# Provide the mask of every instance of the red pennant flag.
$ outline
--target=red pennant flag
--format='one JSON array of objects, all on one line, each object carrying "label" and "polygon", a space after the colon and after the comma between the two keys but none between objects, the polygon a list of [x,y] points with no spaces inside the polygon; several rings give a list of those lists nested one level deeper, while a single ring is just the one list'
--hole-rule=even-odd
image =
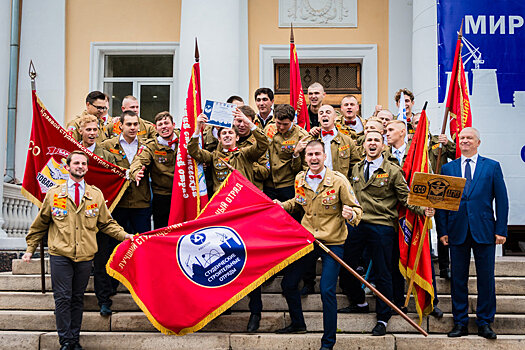
[{"label": "red pennant flag", "polygon": [[89,158],[88,172],[85,177],[86,182],[97,187],[102,191],[107,202],[107,206],[111,210],[115,207],[129,184],[126,178],[126,170],[112,164],[97,156],[77,142],[51,115],[43,104],[38,98],[35,89],[32,93],[33,113],[33,120],[22,189],[23,195],[39,207],[40,207],[47,191],[53,186],[64,183],[70,175],[65,168],[66,159],[70,152],[77,150],[85,152]]},{"label": "red pennant flag", "polygon": [[[434,289],[433,290],[430,250],[428,235],[428,231],[424,224],[425,218],[412,212],[402,205],[399,209],[399,243],[400,255],[399,268],[405,279],[409,280],[412,276],[416,260],[419,259],[415,276],[413,292],[416,308],[420,318],[420,326],[423,317],[427,316],[433,309]],[[406,181],[410,186],[414,173],[418,172],[429,173],[429,168],[428,161],[429,127],[425,110],[423,110],[405,162],[403,166]],[[420,253],[420,257],[417,257],[418,247],[421,239],[423,239],[423,245]]]},{"label": "red pennant flag", "polygon": [[299,65],[297,53],[295,47],[293,35],[293,28],[291,28],[290,47],[290,105],[296,110],[296,120],[298,125],[308,131],[310,130],[310,121],[303,89],[302,85]]},{"label": "red pennant flag", "polygon": [[237,171],[233,171],[228,177],[198,219],[136,236],[131,240],[124,241],[115,250],[107,265],[108,273],[123,283],[130,291],[134,299],[153,325],[163,333],[182,335],[197,331],[260,285],[271,276],[312,250],[314,237],[281,208],[275,204]]},{"label": "red pennant flag", "polygon": [[197,116],[202,113],[201,104],[200,77],[200,70],[199,63],[195,63],[192,68],[186,101],[186,114],[182,119],[182,124],[177,153],[175,166],[169,223],[171,225],[195,219],[207,202],[207,192],[202,164],[198,164],[189,154],[187,150],[187,145],[195,131]]},{"label": "red pennant flag", "polygon": [[459,147],[459,134],[463,128],[472,127],[472,120],[471,107],[469,99],[468,90],[463,63],[461,55],[461,34],[457,41],[454,60],[451,75],[446,107],[448,107],[450,111],[450,133],[452,138],[456,143],[456,158],[460,157],[461,153]]}]

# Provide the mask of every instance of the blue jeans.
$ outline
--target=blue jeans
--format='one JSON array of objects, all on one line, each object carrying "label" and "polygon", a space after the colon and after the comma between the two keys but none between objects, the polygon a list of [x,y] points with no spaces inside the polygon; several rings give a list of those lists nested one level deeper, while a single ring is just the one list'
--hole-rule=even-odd
[{"label": "blue jeans", "polygon": [[[332,257],[318,246],[315,245],[314,251],[297,261],[287,267],[281,284],[283,292],[288,304],[292,325],[300,327],[304,327],[305,325],[300,295],[298,287],[306,268],[310,265],[312,260],[316,261],[320,256],[322,260],[322,269],[320,285],[321,296],[323,305],[323,323],[324,331],[322,339],[322,346],[329,348],[334,346],[336,341],[337,319],[337,311],[336,288],[340,267],[339,263],[335,261]],[[329,245],[328,248],[339,257],[343,257],[344,245]]]}]

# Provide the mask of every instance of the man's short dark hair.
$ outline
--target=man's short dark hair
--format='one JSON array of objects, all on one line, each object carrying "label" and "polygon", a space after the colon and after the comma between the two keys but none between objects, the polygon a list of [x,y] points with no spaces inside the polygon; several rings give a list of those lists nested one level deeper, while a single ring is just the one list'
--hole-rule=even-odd
[{"label": "man's short dark hair", "polygon": [[376,133],[381,136],[379,137],[384,145],[384,141],[383,134],[381,134],[381,132],[377,130],[370,130],[366,132],[364,141],[366,141],[367,135],[371,133]]},{"label": "man's short dark hair", "polygon": [[138,119],[138,115],[134,112],[130,110],[127,110],[123,112],[122,113],[120,116],[120,123],[123,124],[124,124],[125,118],[126,116],[130,116],[137,117]]},{"label": "man's short dark hair", "polygon": [[305,149],[311,146],[321,145],[322,149],[323,149],[323,153],[325,153],[324,147],[324,143],[320,140],[316,139],[313,139],[308,142],[305,148]]},{"label": "man's short dark hair", "polygon": [[405,88],[398,90],[395,95],[395,101],[396,103],[399,102],[401,95],[402,91],[405,96],[409,96],[411,101],[414,101],[415,97],[413,93],[409,90]]},{"label": "man's short dark hair", "polygon": [[257,89],[254,94],[254,99],[256,100],[258,95],[262,94],[266,94],[270,100],[274,101],[274,92],[269,88],[262,87]]},{"label": "man's short dark hair", "polygon": [[173,117],[168,111],[164,111],[157,114],[154,119],[155,124],[159,121],[166,118],[169,118],[173,124]]},{"label": "man's short dark hair", "polygon": [[[232,124],[231,129],[233,129],[237,137],[238,135],[239,137],[239,132],[238,128],[234,125],[233,126]],[[229,129],[225,127],[221,127],[219,128],[218,129],[218,134],[219,138],[223,129]]]},{"label": "man's short dark hair", "polygon": [[85,152],[79,150],[75,150],[71,152],[66,159],[66,163],[69,167],[73,156],[75,154],[84,156],[86,159],[87,164],[89,164],[89,158]]},{"label": "man's short dark hair", "polygon": [[293,122],[295,118],[295,111],[293,107],[291,105],[287,104],[279,104],[274,107],[274,114],[275,118],[282,121],[283,120],[288,119]]},{"label": "man's short dark hair", "polygon": [[108,96],[102,92],[100,91],[93,91],[89,93],[86,98],[86,103],[92,104],[97,100],[108,100]]},{"label": "man's short dark hair", "polygon": [[243,101],[242,97],[235,95],[233,95],[229,97],[226,101],[228,103],[233,103],[234,101],[238,101],[244,103],[244,99]]},{"label": "man's short dark hair", "polygon": [[252,121],[252,123],[255,118],[256,114],[254,110],[249,106],[247,105],[242,106],[238,107],[240,111]]}]

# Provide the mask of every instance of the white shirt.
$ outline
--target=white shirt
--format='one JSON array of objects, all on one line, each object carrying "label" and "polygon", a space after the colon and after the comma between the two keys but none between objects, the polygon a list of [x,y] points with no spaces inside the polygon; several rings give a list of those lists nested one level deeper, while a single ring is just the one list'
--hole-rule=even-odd
[{"label": "white shirt", "polygon": [[266,119],[262,118],[260,115],[260,113],[257,113],[257,117],[261,120],[263,121],[264,126],[266,126],[268,121],[273,117],[273,104],[270,111],[270,112],[267,117]]},{"label": "white shirt", "polygon": [[351,128],[358,133],[362,132],[364,131],[364,127],[360,118],[356,116],[356,125],[350,125]]},{"label": "white shirt", "polygon": [[[381,156],[370,162],[369,169],[369,178],[372,178],[373,173],[380,167],[384,159],[382,155]],[[368,159],[367,161],[365,157],[365,165],[363,169],[364,172],[366,170]]]},{"label": "white shirt", "polygon": [[96,145],[96,144],[95,142],[92,146],[88,147],[86,147],[89,151],[94,152]]},{"label": "white shirt", "polygon": [[123,134],[121,134],[119,138],[119,142],[123,149],[125,154],[128,159],[128,162],[131,164],[137,152],[138,148],[138,141],[137,137],[130,143],[127,142],[124,138]]},{"label": "white shirt", "polygon": [[[172,150],[176,150],[175,149],[176,144],[174,143],[170,146],[169,146],[169,142],[165,140],[165,139],[160,136],[158,136],[157,139],[158,143],[167,147],[170,147]],[[176,134],[174,133],[171,140],[172,141],[176,138]]]},{"label": "white shirt", "polygon": [[392,148],[392,154],[398,159],[400,167],[401,166],[403,165],[403,159],[404,157],[407,144],[405,143],[398,149],[396,149],[393,145]]},{"label": "white shirt", "polygon": [[326,159],[324,163],[326,167],[331,168],[329,169],[333,170],[333,166],[331,148],[331,141],[337,136],[338,132],[336,127],[335,126],[332,130],[334,133],[334,135],[330,135],[322,136],[322,134],[323,130],[320,131],[321,133],[322,140],[324,144],[324,150],[326,155]]},{"label": "white shirt", "polygon": [[[74,203],[75,201],[75,184],[77,183],[70,178],[68,178],[67,183],[68,193]],[[80,203],[85,191],[85,181],[83,180],[79,182],[80,186],[79,187],[79,195],[80,195],[79,199],[79,203]]]},{"label": "white shirt", "polygon": [[307,183],[314,192],[316,192],[319,185],[323,180],[326,172],[326,168],[322,168],[324,169],[318,174],[321,175],[321,179],[317,178],[312,179],[308,176],[310,175],[314,175],[313,174],[310,169],[308,171],[305,178]]},{"label": "white shirt", "polygon": [[477,162],[478,157],[478,153],[475,154],[475,155],[469,158],[465,157],[466,156],[461,155],[461,169],[462,177],[465,178],[466,178],[465,172],[466,162],[467,159],[471,159],[470,163],[471,173],[471,179],[473,179]]}]

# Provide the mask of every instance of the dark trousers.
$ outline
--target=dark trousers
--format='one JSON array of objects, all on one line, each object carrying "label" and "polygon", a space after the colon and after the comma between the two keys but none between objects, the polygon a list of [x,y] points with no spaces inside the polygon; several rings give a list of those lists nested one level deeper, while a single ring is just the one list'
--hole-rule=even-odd
[{"label": "dark trousers", "polygon": [[[394,296],[392,275],[393,265],[393,252],[394,242],[397,238],[396,233],[394,228],[389,226],[361,223],[355,229],[349,230],[349,234],[345,244],[344,261],[355,270],[358,266],[362,253],[366,247],[372,261],[372,269],[377,289],[387,298],[392,301]],[[340,282],[341,287],[349,299],[352,304],[363,304],[366,300],[365,292],[361,287],[361,283],[352,275],[346,271],[341,273]],[[378,320],[386,322],[390,319],[392,310],[389,306],[380,299],[376,297],[376,312]],[[398,269],[397,263],[395,268]]]},{"label": "dark trousers", "polygon": [[[293,185],[285,187],[281,188],[264,187],[263,192],[272,200],[276,199],[282,202],[284,202],[290,199],[295,197],[295,189]],[[302,219],[303,213],[298,212],[291,215],[294,219],[300,223]]]},{"label": "dark trousers", "polygon": [[392,260],[391,264],[392,268],[392,280],[393,300],[395,305],[399,307],[403,307],[405,300],[405,280],[399,269],[400,250],[399,249],[399,239],[396,231],[393,241],[392,256]]},{"label": "dark trousers", "polygon": [[153,215],[154,229],[164,228],[168,226],[169,217],[171,205],[171,195],[162,195],[153,193],[152,207]]},{"label": "dark trousers", "polygon": [[131,234],[142,233],[146,232],[151,231],[151,208],[121,208],[117,206],[112,213],[113,218],[122,226],[127,233]]},{"label": "dark trousers", "polygon": [[[281,286],[288,305],[292,325],[304,328],[305,324],[302,308],[300,293],[298,286],[303,276],[305,267],[313,260],[316,261],[320,256],[322,260],[322,271],[321,275],[320,288],[323,307],[323,325],[324,331],[322,339],[322,346],[329,348],[333,347],[336,341],[337,319],[337,310],[336,287],[340,268],[340,264],[318,246],[315,246],[314,251],[305,256],[287,267],[284,274]],[[343,245],[331,245],[327,247],[339,257],[342,258],[344,250]]]},{"label": "dark trousers", "polygon": [[61,256],[50,255],[51,278],[55,307],[56,326],[59,338],[60,344],[78,342],[82,321],[84,293],[88,283],[91,271],[92,261],[74,262],[69,258]]},{"label": "dark trousers", "polygon": [[476,269],[478,296],[476,312],[477,316],[476,322],[478,326],[493,323],[496,310],[495,277],[494,278],[495,256],[495,244],[479,244],[474,241],[469,229],[465,242],[459,245],[450,245],[451,275],[451,286],[452,308],[454,323],[467,326],[468,322],[468,287],[469,269],[471,254],[473,250]]},{"label": "dark trousers", "polygon": [[249,298],[249,309],[251,314],[258,315],[260,316],[263,308],[261,294],[262,294],[261,290],[261,286],[258,287],[248,294]]},{"label": "dark trousers", "polygon": [[120,242],[114,238],[101,232],[97,232],[97,242],[98,250],[94,257],[93,263],[94,267],[94,289],[98,302],[98,306],[107,305],[109,308],[112,304],[111,296],[115,293],[119,283],[118,281],[108,275],[106,271],[106,265],[114,249]]},{"label": "dark trousers", "polygon": [[[449,247],[444,245],[443,244],[439,239],[438,237],[437,245],[438,263],[440,272],[442,270],[448,269],[450,265],[449,252]],[[429,229],[428,236],[429,234],[430,246],[431,248],[432,246],[431,231]],[[439,234],[438,232],[438,236],[439,238]]]}]

